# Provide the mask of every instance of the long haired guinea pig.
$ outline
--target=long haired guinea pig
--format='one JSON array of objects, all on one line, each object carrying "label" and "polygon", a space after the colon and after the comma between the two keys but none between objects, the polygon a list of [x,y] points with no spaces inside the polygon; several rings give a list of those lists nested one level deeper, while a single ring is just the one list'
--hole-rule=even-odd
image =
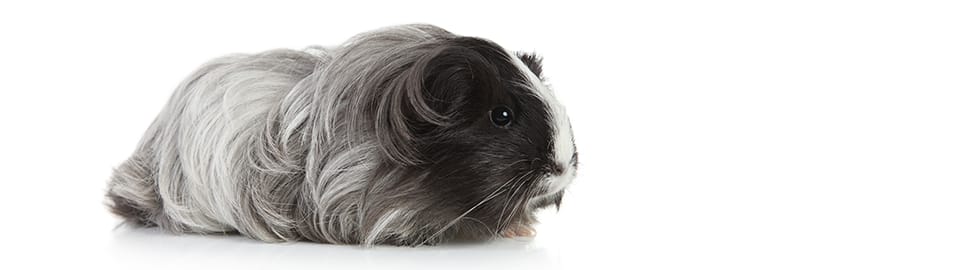
[{"label": "long haired guinea pig", "polygon": [[535,209],[560,204],[564,191],[576,173],[578,159],[570,124],[564,108],[542,80],[540,58],[531,54],[509,52],[493,42],[479,38],[459,36],[431,25],[402,25],[360,34],[339,47],[268,51],[260,54],[227,56],[205,64],[183,81],[145,134],[134,154],[117,168],[108,184],[107,203],[113,212],[133,224],[158,227],[177,233],[235,232],[269,242],[306,240],[325,243],[372,245],[421,245],[453,240],[474,240],[531,235]]}]

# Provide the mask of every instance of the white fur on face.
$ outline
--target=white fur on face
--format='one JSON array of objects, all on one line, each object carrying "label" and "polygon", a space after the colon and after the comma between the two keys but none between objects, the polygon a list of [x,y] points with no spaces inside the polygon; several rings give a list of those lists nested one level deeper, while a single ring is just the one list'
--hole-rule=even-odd
[{"label": "white fur on face", "polygon": [[547,107],[549,120],[552,131],[553,141],[553,161],[559,164],[563,169],[563,173],[559,175],[550,175],[546,182],[547,194],[552,194],[563,190],[572,180],[575,173],[575,168],[572,163],[572,158],[575,152],[573,137],[569,121],[565,108],[557,99],[553,91],[548,87],[544,83],[538,76],[531,71],[527,65],[523,63],[515,53],[510,54],[511,60],[525,76],[529,87],[544,102]]}]

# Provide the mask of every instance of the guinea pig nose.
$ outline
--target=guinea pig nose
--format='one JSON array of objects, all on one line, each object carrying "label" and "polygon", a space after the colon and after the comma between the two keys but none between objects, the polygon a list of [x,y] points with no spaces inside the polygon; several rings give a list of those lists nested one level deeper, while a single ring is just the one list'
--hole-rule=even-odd
[{"label": "guinea pig nose", "polygon": [[565,170],[565,166],[564,165],[557,162],[549,163],[551,164],[547,166],[547,171],[549,174],[556,175],[561,175],[563,174]]}]

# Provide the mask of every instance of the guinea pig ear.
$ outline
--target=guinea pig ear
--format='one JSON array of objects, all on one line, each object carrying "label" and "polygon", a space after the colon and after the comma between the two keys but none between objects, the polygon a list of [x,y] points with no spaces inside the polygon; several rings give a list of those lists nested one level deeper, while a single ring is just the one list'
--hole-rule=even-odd
[{"label": "guinea pig ear", "polygon": [[469,92],[482,84],[477,78],[492,78],[489,73],[493,70],[479,53],[467,47],[454,45],[440,45],[425,52],[408,68],[401,72],[387,85],[378,107],[375,123],[375,132],[380,143],[389,158],[401,164],[410,165],[422,164],[424,161],[417,150],[417,144],[423,141],[425,135],[454,124],[453,117],[459,107],[466,103]]},{"label": "guinea pig ear", "polygon": [[536,76],[542,79],[542,57],[534,53],[521,52],[517,52],[518,57]]},{"label": "guinea pig ear", "polygon": [[468,101],[476,101],[470,97],[477,94],[474,90],[483,89],[493,82],[490,80],[496,80],[496,68],[476,50],[463,46],[451,46],[433,56],[424,68],[423,77],[423,85],[420,92],[425,98],[424,105],[436,112],[443,117],[442,121],[425,121],[429,124],[440,126],[452,125],[454,120],[452,119],[463,106],[467,105]]}]

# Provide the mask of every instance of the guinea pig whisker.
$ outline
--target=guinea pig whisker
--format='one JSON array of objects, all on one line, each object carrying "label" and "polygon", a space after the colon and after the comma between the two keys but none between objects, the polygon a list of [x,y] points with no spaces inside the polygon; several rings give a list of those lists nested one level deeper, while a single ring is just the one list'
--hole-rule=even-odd
[{"label": "guinea pig whisker", "polygon": [[496,233],[486,224],[478,219],[470,217],[463,217],[462,220],[467,221],[474,221],[482,226],[492,235]]},{"label": "guinea pig whisker", "polygon": [[485,198],[456,218],[455,218],[449,222],[435,233],[426,239],[421,243],[416,246],[422,245],[431,240],[448,229],[458,221],[476,209],[484,203],[488,201],[498,195],[502,193],[501,190],[508,184],[513,181],[508,181],[502,185],[495,190],[489,195]]},{"label": "guinea pig whisker", "polygon": [[497,225],[497,232],[499,232],[506,226],[503,223],[503,216],[508,206],[513,205],[511,202],[514,196],[520,189],[523,183],[523,179],[531,175],[535,171],[528,171],[528,172],[515,178],[510,180],[517,180],[515,181],[509,181],[514,183],[512,185],[509,189],[512,189],[510,196],[507,199],[507,203],[505,203],[498,218]]},{"label": "guinea pig whisker", "polygon": [[519,181],[518,183],[510,187],[511,192],[509,196],[508,196],[505,204],[504,204],[498,217],[497,226],[497,231],[499,232],[505,227],[503,221],[504,215],[506,212],[506,210],[511,204],[512,199],[519,189]]},{"label": "guinea pig whisker", "polygon": [[[521,203],[510,203],[505,206],[511,206],[510,207],[511,211],[509,213],[503,223],[501,229],[506,229],[506,227],[510,224],[506,224],[508,223],[514,218],[515,214],[519,208],[519,206],[523,204]],[[523,189],[521,184],[520,184],[516,190],[518,191]],[[522,192],[516,192],[519,194]],[[512,200],[512,195],[511,197],[511,202]],[[523,196],[519,197],[517,198],[523,198],[521,197]],[[507,207],[504,208],[505,211]]]},{"label": "guinea pig whisker", "polygon": [[531,189],[527,188],[523,188],[522,196],[521,196],[519,201],[515,204],[513,204],[514,206],[510,213],[510,214],[507,219],[508,221],[513,219],[518,212],[521,208],[526,207],[529,197],[532,192]]}]

